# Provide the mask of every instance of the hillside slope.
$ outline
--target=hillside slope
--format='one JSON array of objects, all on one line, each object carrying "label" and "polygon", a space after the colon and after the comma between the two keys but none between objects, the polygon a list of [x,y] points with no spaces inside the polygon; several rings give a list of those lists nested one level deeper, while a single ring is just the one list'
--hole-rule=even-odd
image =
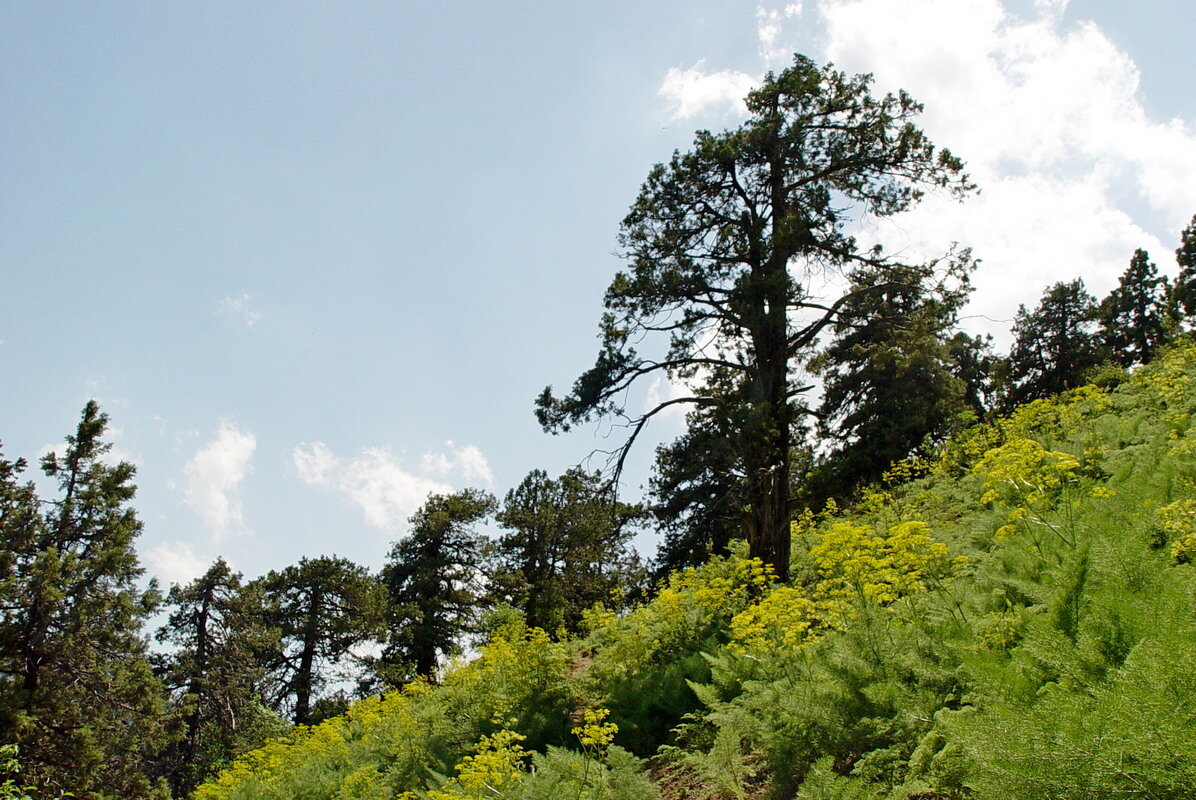
[{"label": "hillside slope", "polygon": [[930,462],[901,464],[890,476],[891,488],[869,492],[853,506],[796,520],[791,584],[775,586],[765,568],[739,554],[675,575],[651,603],[620,617],[596,608],[583,640],[558,642],[539,631],[508,625],[469,663],[456,666],[438,687],[422,684],[355,704],[349,713],[252,752],[194,795],[200,800],[295,798],[764,798],[1189,798],[1196,783],[1196,559],[1196,347],[1182,345],[1108,389],[1089,387],[1023,407],[1007,419],[961,431]]}]

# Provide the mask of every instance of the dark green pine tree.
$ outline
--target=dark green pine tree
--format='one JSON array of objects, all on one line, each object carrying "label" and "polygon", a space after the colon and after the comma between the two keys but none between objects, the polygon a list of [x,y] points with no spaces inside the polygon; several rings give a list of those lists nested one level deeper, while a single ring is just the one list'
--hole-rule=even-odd
[{"label": "dark green pine tree", "polygon": [[1001,407],[1006,411],[1023,403],[1053,395],[1082,384],[1090,371],[1109,357],[1096,334],[1096,324],[1099,313],[1095,298],[1087,292],[1081,278],[1068,282],[1061,282],[1048,287],[1032,313],[1024,305],[1019,308],[1012,331],[1014,340],[1010,353],[1003,366]]},{"label": "dark green pine tree", "polygon": [[67,437],[65,450],[43,457],[41,468],[58,490],[53,500],[40,500],[31,483],[21,483],[25,462],[0,460],[0,690],[0,744],[19,744],[24,779],[49,796],[68,789],[78,798],[142,798],[158,794],[147,775],[150,758],[166,747],[162,686],[152,673],[141,628],[159,600],[155,587],[143,591],[134,542],[142,526],[130,504],[135,493],[133,465],[123,462],[113,465],[103,459],[111,446],[103,441],[107,420],[94,401],[87,403],[75,435]]},{"label": "dark green pine tree", "polygon": [[971,264],[965,253],[940,280],[930,267],[897,271],[860,268],[851,277],[849,295],[835,320],[833,341],[809,364],[812,371],[824,377],[824,393],[820,411],[819,433],[829,452],[812,479],[811,498],[845,496],[858,486],[878,480],[891,464],[914,453],[923,442],[944,432],[949,422],[965,409],[966,383],[956,375],[957,365],[952,353],[952,340],[958,312],[970,289],[966,279]]},{"label": "dark green pine tree", "polygon": [[[731,376],[722,381],[711,375],[708,385],[711,404],[697,407],[686,415],[686,432],[676,440],[657,448],[655,468],[650,484],[651,512],[664,536],[654,560],[653,579],[660,582],[673,571],[705,562],[712,555],[726,555],[730,541],[745,538],[749,522],[746,478],[748,469],[747,442],[743,432],[751,423],[743,419],[746,404],[742,385],[737,386]],[[804,447],[792,446],[790,458],[790,498],[800,498],[810,455]],[[790,435],[791,442],[804,442],[808,437],[805,404],[798,400]]]},{"label": "dark green pine tree", "polygon": [[509,491],[495,519],[507,532],[496,541],[491,579],[497,594],[524,612],[527,625],[554,632],[562,628],[572,634],[578,632],[584,610],[599,602],[610,604],[613,595],[625,596],[642,585],[643,568],[628,544],[633,532],[629,525],[644,514],[641,507],[615,501],[600,476],[575,467],[553,480],[542,470],[532,470],[519,486]]},{"label": "dark green pine tree", "polygon": [[165,625],[158,631],[157,640],[175,648],[161,657],[159,671],[171,695],[175,713],[182,727],[181,738],[162,756],[162,768],[176,797],[187,796],[202,780],[244,752],[260,745],[269,736],[281,734],[288,725],[264,706],[263,697],[266,656],[280,650],[278,631],[267,626],[262,612],[263,602],[260,586],[245,586],[239,573],[233,571],[223,559],[218,559],[205,574],[186,585],[173,585],[165,604],[172,610]]},{"label": "dark green pine tree", "polygon": [[1169,293],[1167,278],[1160,276],[1146,251],[1137,248],[1117,287],[1102,301],[1099,311],[1101,338],[1112,359],[1119,364],[1126,367],[1148,362],[1168,337],[1166,299]]},{"label": "dark green pine tree", "polygon": [[[868,76],[850,76],[796,55],[792,67],[767,77],[746,99],[748,118],[737,128],[719,133],[698,132],[692,148],[653,168],[623,223],[620,240],[629,268],[616,274],[606,293],[598,358],[563,397],[547,388],[537,400],[537,417],[546,431],[557,432],[604,417],[625,422],[628,436],[612,455],[615,474],[649,420],[668,409],[723,406],[730,395],[739,398],[738,408],[728,409],[743,439],[745,533],[750,551],[786,579],[790,562],[792,498],[790,494],[794,423],[805,410],[800,398],[812,389],[797,369],[810,358],[845,298],[829,292],[829,277],[860,263],[900,271],[904,266],[849,235],[850,223],[863,217],[888,217],[910,209],[931,189],[958,196],[972,189],[957,158],[935,147],[914,122],[922,107],[904,93],[873,97]],[[641,413],[625,413],[629,386],[661,378],[684,380],[694,391],[656,403]],[[729,396],[708,380],[734,386]]]},{"label": "dark green pine tree", "polygon": [[367,569],[344,558],[326,557],[302,558],[298,564],[268,574],[259,580],[266,607],[266,622],[278,631],[282,644],[270,662],[270,701],[279,712],[289,714],[296,724],[310,724],[343,708],[344,699],[336,696],[321,698],[320,694],[331,679],[351,679],[357,662],[364,663],[366,654],[361,650],[382,636],[385,618],[385,593],[380,583]]},{"label": "dark green pine tree", "polygon": [[1189,224],[1181,233],[1181,242],[1176,251],[1176,258],[1179,272],[1171,293],[1171,304],[1176,315],[1190,326],[1192,318],[1196,316],[1196,215]]},{"label": "dark green pine tree", "polygon": [[961,331],[956,333],[949,341],[950,354],[954,365],[953,372],[965,385],[964,404],[978,419],[984,419],[993,408],[995,401],[995,375],[998,359],[993,353],[991,335],[983,336],[973,336]]},{"label": "dark green pine tree", "polygon": [[650,482],[651,511],[663,536],[655,561],[654,577],[659,581],[675,570],[702,563],[714,555],[726,555],[731,540],[745,536],[744,444],[737,429],[719,408],[699,408],[687,415],[687,431],[675,441],[657,448],[655,470]]},{"label": "dark green pine tree", "polygon": [[435,678],[441,657],[456,652],[464,635],[475,630],[480,616],[483,538],[474,530],[477,524],[495,512],[496,500],[490,493],[469,489],[455,493],[431,496],[410,519],[411,534],[394,544],[381,576],[389,598],[388,638],[378,669],[381,679],[394,686],[417,676]]}]

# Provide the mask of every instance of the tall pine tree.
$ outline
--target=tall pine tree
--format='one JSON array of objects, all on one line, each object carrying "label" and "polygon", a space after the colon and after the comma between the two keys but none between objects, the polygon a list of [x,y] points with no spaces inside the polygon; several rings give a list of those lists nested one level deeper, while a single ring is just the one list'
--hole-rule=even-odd
[{"label": "tall pine tree", "polygon": [[[281,636],[281,645],[270,666],[271,698],[276,709],[289,714],[297,725],[316,722],[316,705],[325,686],[332,680],[358,677],[343,671],[353,669],[355,660],[365,663],[363,648],[381,638],[384,621],[385,594],[377,579],[365,568],[339,556],[302,558],[298,564],[268,574],[258,581],[266,604],[266,620]],[[340,706],[333,698],[327,698],[334,707]]]},{"label": "tall pine tree", "polygon": [[1012,331],[1014,340],[1010,353],[1003,366],[1002,406],[1006,411],[1026,402],[1050,396],[1082,384],[1086,375],[1109,357],[1095,333],[1099,310],[1094,297],[1087,292],[1081,278],[1072,281],[1057,283],[1047,288],[1038,304],[1031,313],[1024,305],[1019,308]]},{"label": "tall pine tree", "polygon": [[1099,311],[1101,338],[1112,359],[1122,366],[1131,366],[1149,361],[1168,336],[1166,299],[1169,293],[1167,278],[1161,276],[1145,250],[1137,249],[1116,288],[1102,301]]},{"label": "tall pine tree", "polygon": [[[794,422],[802,410],[800,397],[813,387],[796,374],[796,366],[813,354],[822,331],[834,322],[846,298],[826,293],[827,276],[862,263],[883,271],[903,266],[877,248],[866,248],[848,233],[848,221],[894,215],[912,208],[930,188],[961,196],[971,188],[958,159],[934,146],[914,122],[922,107],[903,92],[874,98],[868,76],[850,76],[797,55],[791,68],[769,76],[747,98],[748,119],[734,131],[697,133],[693,148],[652,169],[623,224],[620,240],[630,267],[616,275],[607,289],[598,358],[562,398],[547,388],[537,400],[537,418],[548,432],[604,417],[625,421],[629,434],[614,455],[615,472],[650,419],[675,406],[718,408],[743,435],[745,530],[751,552],[786,579],[790,560],[790,462]],[[641,414],[624,413],[628,387],[660,377],[687,379],[694,391],[656,403]],[[717,386],[728,382],[735,388],[730,396]]]},{"label": "tall pine tree", "polygon": [[267,656],[280,650],[278,630],[267,627],[262,611],[263,601],[260,586],[247,586],[222,558],[217,560],[206,573],[188,584],[172,586],[165,605],[172,610],[157,639],[175,648],[160,657],[160,672],[169,691],[182,728],[181,738],[164,754],[162,768],[176,796],[186,796],[201,780],[240,754],[261,744],[266,737],[279,734],[288,726],[262,703]]},{"label": "tall pine tree", "polygon": [[482,560],[483,538],[474,530],[477,524],[495,512],[496,504],[494,496],[478,490],[468,489],[452,494],[431,496],[410,519],[411,533],[393,546],[381,576],[389,597],[388,640],[378,669],[387,683],[398,684],[417,675],[435,678],[441,657],[457,652],[464,635],[474,631],[479,617],[479,601],[482,596]]},{"label": "tall pine tree", "polygon": [[139,589],[142,571],[133,544],[142,527],[132,506],[134,467],[126,462],[111,464],[104,459],[111,446],[103,440],[108,421],[95,402],[88,402],[74,436],[67,437],[65,449],[43,457],[40,467],[58,489],[53,499],[41,500],[31,483],[21,481],[26,462],[0,460],[0,684],[0,743],[18,744],[25,769],[22,777],[49,795],[67,789],[79,798],[144,798],[155,792],[146,773],[150,757],[165,746],[162,687],[152,674],[141,626],[159,601],[155,588]]},{"label": "tall pine tree", "polygon": [[534,470],[508,494],[495,520],[507,531],[495,544],[496,568],[493,578],[510,602],[524,612],[527,624],[553,632],[561,628],[576,634],[584,611],[598,602],[609,602],[613,593],[636,588],[642,569],[627,544],[633,532],[628,525],[642,514],[641,508],[616,501],[600,476],[575,467],[553,480],[542,470]]},{"label": "tall pine tree", "polygon": [[1181,233],[1181,242],[1176,251],[1176,259],[1179,271],[1175,284],[1172,289],[1172,305],[1177,315],[1190,325],[1192,318],[1196,316],[1196,215],[1191,222]]},{"label": "tall pine tree", "polygon": [[862,268],[852,274],[850,291],[833,328],[834,338],[809,366],[825,379],[819,430],[831,450],[815,475],[812,499],[845,495],[859,485],[878,480],[891,464],[911,454],[928,438],[941,434],[951,419],[965,409],[966,383],[956,375],[957,365],[952,349],[957,313],[968,295],[967,271],[971,265],[966,256],[953,264],[953,281],[939,281],[930,267],[899,271]]}]

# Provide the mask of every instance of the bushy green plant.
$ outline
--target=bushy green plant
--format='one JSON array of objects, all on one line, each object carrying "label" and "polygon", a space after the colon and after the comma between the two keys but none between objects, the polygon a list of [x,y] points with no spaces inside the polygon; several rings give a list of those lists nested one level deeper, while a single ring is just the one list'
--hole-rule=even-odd
[{"label": "bushy green plant", "polygon": [[666,796],[691,800],[754,800],[758,798],[1004,800],[1135,797],[1182,800],[1196,783],[1196,637],[1196,566],[1184,555],[1196,506],[1196,346],[1175,348],[1106,390],[1088,387],[1023,406],[1007,417],[959,432],[935,457],[896,468],[887,487],[865,491],[851,507],[803,515],[795,524],[791,582],[782,586],[743,550],[673,575],[650,603],[620,614],[597,608],[587,614],[588,636],[561,643],[512,619],[470,663],[455,664],[439,686],[419,682],[394,695],[358,702],[345,715],[272,744],[243,759],[196,795],[197,800],[368,798],[544,800],[646,800],[659,796],[637,756],[654,756],[652,774]]}]

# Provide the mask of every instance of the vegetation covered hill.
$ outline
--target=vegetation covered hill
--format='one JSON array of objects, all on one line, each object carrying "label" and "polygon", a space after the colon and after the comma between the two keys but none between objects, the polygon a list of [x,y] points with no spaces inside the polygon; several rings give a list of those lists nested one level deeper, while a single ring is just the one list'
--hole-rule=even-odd
[{"label": "vegetation covered hill", "polygon": [[357,702],[347,714],[296,732],[249,754],[195,793],[197,800],[368,798],[911,798],[1190,798],[1196,774],[1196,541],[1196,346],[1181,345],[1132,373],[1024,405],[1005,418],[958,432],[931,459],[904,462],[850,507],[806,515],[794,524],[790,581],[781,584],[743,550],[673,575],[651,602],[620,615],[595,607],[582,638],[560,640],[514,620],[501,626],[475,659],[453,666],[438,685],[419,680],[394,693]]}]

